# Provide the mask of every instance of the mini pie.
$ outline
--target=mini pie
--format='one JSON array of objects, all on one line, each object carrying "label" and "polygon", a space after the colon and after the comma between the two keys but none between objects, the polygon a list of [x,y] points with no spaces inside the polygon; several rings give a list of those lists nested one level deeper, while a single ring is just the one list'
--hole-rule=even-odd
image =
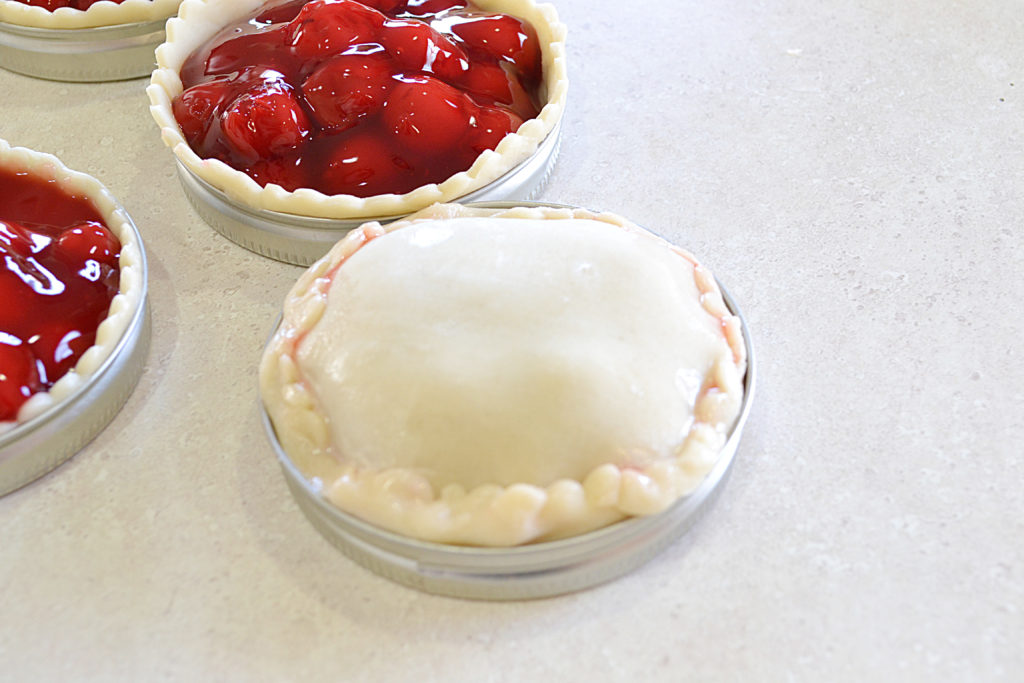
[{"label": "mini pie", "polygon": [[58,30],[90,28],[157,21],[173,16],[181,0],[0,0],[0,22],[27,27]]},{"label": "mini pie", "polygon": [[0,139],[0,434],[45,412],[51,406],[73,394],[103,364],[122,337],[141,301],[143,291],[141,246],[127,216],[106,189],[92,177],[66,169],[54,156],[12,147]]},{"label": "mini pie", "polygon": [[184,0],[177,17],[167,23],[167,42],[157,49],[157,67],[148,90],[152,114],[161,128],[163,140],[187,169],[234,200],[256,209],[327,218],[361,218],[401,215],[462,196],[487,185],[529,158],[561,119],[567,90],[564,56],[564,29],[552,6],[524,0],[420,0],[294,0],[265,4],[258,0]]},{"label": "mini pie", "polygon": [[381,527],[414,538],[449,544],[508,546],[580,534],[630,516],[655,514],[694,489],[714,465],[741,408],[746,356],[739,320],[727,310],[714,278],[689,254],[614,214],[550,208],[483,209],[439,204],[384,227],[373,221],[353,231],[301,276],[285,301],[282,322],[265,351],[259,372],[262,398],[284,453],[336,507]]}]

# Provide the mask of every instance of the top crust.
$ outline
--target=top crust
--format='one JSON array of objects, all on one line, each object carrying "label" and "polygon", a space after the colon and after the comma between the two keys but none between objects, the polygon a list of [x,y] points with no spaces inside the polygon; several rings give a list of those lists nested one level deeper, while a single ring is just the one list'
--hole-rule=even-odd
[{"label": "top crust", "polygon": [[11,0],[0,0],[0,22],[28,27],[59,30],[89,28],[156,21],[166,19],[174,15],[181,0],[125,0],[121,3],[107,2],[97,2],[84,11],[65,7],[51,12],[41,7],[29,5]]},{"label": "top crust", "polygon": [[147,91],[151,104],[150,111],[160,128],[163,141],[174,153],[179,162],[199,177],[231,198],[254,208],[298,215],[339,219],[374,218],[407,214],[435,203],[451,201],[487,185],[529,158],[561,119],[567,95],[568,81],[565,64],[565,29],[552,5],[536,3],[532,0],[475,0],[475,4],[485,10],[513,15],[530,23],[537,33],[542,52],[544,80],[541,95],[547,101],[536,118],[525,121],[515,133],[507,135],[496,148],[480,155],[471,167],[438,184],[425,185],[403,195],[387,194],[362,198],[349,195],[327,195],[307,187],[290,193],[274,183],[262,187],[248,175],[216,159],[201,159],[187,144],[173,115],[171,102],[184,89],[178,73],[188,56],[223,27],[246,16],[266,1],[260,0],[184,0],[177,15],[167,22],[167,41],[156,49],[157,67]]},{"label": "top crust", "polygon": [[[302,275],[286,300],[282,323],[265,352],[261,367],[261,394],[284,451],[304,474],[320,485],[326,498],[343,510],[400,534],[435,542],[489,546],[506,546],[579,534],[629,516],[657,513],[697,487],[715,463],[740,410],[746,357],[738,319],[727,311],[713,277],[688,254],[617,216],[576,210],[520,208],[498,211],[441,204],[384,227],[372,222],[353,232]],[[362,287],[380,286],[343,275],[357,266],[344,264],[351,256],[382,235],[430,221],[467,218],[578,221],[583,228],[601,231],[600,224],[612,225],[666,252],[652,267],[671,269],[688,292],[678,308],[679,314],[699,318],[700,335],[715,337],[693,367],[700,373],[683,414],[667,417],[678,437],[669,443],[654,440],[651,453],[601,454],[607,462],[574,452],[566,465],[548,463],[549,453],[490,479],[474,471],[477,459],[470,450],[445,471],[415,460],[416,443],[392,435],[411,413],[422,419],[422,410],[406,412],[404,388],[393,392],[383,384],[417,386],[411,372],[421,350],[409,348],[390,354],[400,362],[395,366],[385,365],[371,391],[360,391],[345,408],[360,426],[343,434],[354,422],[340,423],[337,406],[324,406],[323,393],[338,399],[337,386],[323,376],[324,360],[317,358],[317,325],[328,324],[322,333],[336,339],[347,335],[337,316],[354,321],[359,309],[341,308],[347,298],[356,298],[355,308],[368,300]],[[523,406],[490,405],[479,392],[481,408],[456,396],[451,416],[457,421],[461,405],[470,405],[468,421]],[[526,406],[520,418],[509,420],[505,428],[542,429],[547,409]],[[364,419],[372,423],[375,415],[384,415],[381,429],[367,441],[358,441]],[[359,367],[371,359],[349,343],[344,351],[349,367]],[[621,417],[644,426],[643,400],[639,413],[628,399]],[[620,416],[613,404],[608,421],[593,412],[581,413],[581,419],[611,423]],[[427,387],[446,384],[445,372],[426,378]],[[422,240],[427,233],[413,229],[408,239]],[[457,437],[440,448],[459,449]],[[405,343],[389,336],[380,346]],[[447,401],[443,385],[439,396],[427,400]],[[378,388],[385,404],[374,404]],[[431,333],[414,320],[411,328]],[[405,301],[399,305],[417,308],[420,303]],[[612,425],[607,434],[618,433],[620,425]],[[511,442],[518,438],[514,432],[505,432]],[[438,358],[430,349],[424,357]]]},{"label": "top crust", "polygon": [[106,225],[122,244],[119,262],[119,293],[112,299],[107,318],[98,326],[95,343],[79,359],[75,367],[50,387],[49,391],[36,393],[20,407],[17,422],[0,422],[0,435],[41,414],[57,403],[68,397],[102,366],[122,337],[141,304],[145,288],[143,251],[136,232],[127,215],[107,189],[93,177],[70,170],[54,156],[18,147],[12,147],[0,138],[0,166],[18,171],[25,171],[41,178],[57,180],[60,186],[68,191],[88,197]]}]

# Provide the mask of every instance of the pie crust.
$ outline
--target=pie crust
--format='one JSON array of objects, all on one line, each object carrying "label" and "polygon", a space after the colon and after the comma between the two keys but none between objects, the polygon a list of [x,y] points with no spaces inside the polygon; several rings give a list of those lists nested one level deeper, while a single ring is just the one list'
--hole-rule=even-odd
[{"label": "pie crust", "polygon": [[265,350],[260,369],[261,395],[284,452],[335,507],[409,538],[452,544],[507,546],[572,536],[630,516],[656,514],[697,487],[715,463],[741,408],[746,357],[739,319],[727,310],[714,277],[685,251],[615,215],[581,210],[525,207],[500,210],[437,205],[387,226],[372,221],[353,231],[301,276],[285,300],[282,322]]},{"label": "pie crust", "polygon": [[201,159],[187,144],[172,112],[172,100],[184,90],[178,73],[189,55],[225,26],[245,17],[266,1],[259,0],[184,0],[177,15],[166,24],[167,41],[156,49],[157,66],[148,89],[152,115],[160,127],[163,141],[188,170],[232,199],[252,208],[306,216],[333,218],[368,218],[408,214],[438,202],[448,202],[481,188],[497,179],[530,157],[560,120],[565,104],[568,85],[565,63],[565,26],[560,23],[553,6],[528,0],[474,0],[474,4],[485,10],[508,14],[529,22],[537,33],[542,52],[544,80],[540,99],[546,102],[536,118],[525,121],[515,133],[506,136],[494,150],[484,151],[467,171],[457,173],[441,183],[425,185],[404,194],[383,194],[362,198],[350,195],[326,195],[309,187],[290,192],[275,184],[261,186],[249,176],[216,159]]},{"label": "pie crust", "polygon": [[92,375],[100,368],[119,342],[141,303],[144,290],[142,249],[129,218],[106,188],[93,177],[68,169],[54,156],[18,147],[12,147],[0,138],[0,166],[20,172],[24,171],[45,179],[54,179],[68,192],[88,197],[108,228],[121,242],[119,262],[119,292],[112,299],[107,317],[97,328],[95,343],[79,359],[74,368],[58,380],[47,391],[35,393],[19,409],[17,422],[0,421],[0,434],[43,413],[54,405],[72,395]]},{"label": "pie crust", "polygon": [[90,28],[157,21],[169,18],[174,15],[181,0],[125,0],[121,3],[105,2],[98,2],[84,11],[71,8],[60,8],[54,11],[12,0],[0,0],[0,22],[28,27],[60,30]]}]

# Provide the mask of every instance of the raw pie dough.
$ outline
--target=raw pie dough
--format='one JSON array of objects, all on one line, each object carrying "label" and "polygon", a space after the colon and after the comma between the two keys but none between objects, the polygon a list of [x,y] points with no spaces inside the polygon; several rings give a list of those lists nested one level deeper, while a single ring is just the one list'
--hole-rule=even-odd
[{"label": "raw pie dough", "polygon": [[0,22],[29,27],[60,30],[88,28],[155,21],[166,19],[174,15],[181,0],[125,0],[121,3],[105,2],[96,3],[84,11],[65,7],[50,11],[42,7],[29,5],[11,0],[0,0]]},{"label": "raw pie dough", "polygon": [[179,71],[189,55],[225,26],[245,17],[267,1],[261,0],[184,0],[177,15],[167,23],[167,41],[156,50],[157,66],[147,90],[151,104],[150,110],[161,130],[163,140],[173,151],[179,162],[208,183],[233,199],[254,208],[306,216],[333,218],[365,218],[408,214],[437,202],[450,201],[479,189],[510,171],[533,154],[559,121],[564,109],[568,85],[565,64],[565,26],[559,22],[553,5],[526,0],[472,0],[475,5],[487,11],[505,13],[527,21],[536,30],[542,53],[544,80],[541,87],[541,99],[546,102],[537,117],[524,122],[515,133],[507,135],[494,150],[484,151],[467,171],[457,173],[441,183],[422,186],[402,195],[386,194],[362,198],[349,195],[326,195],[309,187],[290,192],[275,184],[261,186],[249,176],[217,159],[201,159],[187,144],[173,115],[172,100],[183,91]]},{"label": "raw pie dough", "polygon": [[365,223],[303,274],[286,299],[282,323],[265,352],[261,367],[261,395],[285,452],[335,506],[370,522],[413,538],[455,544],[505,546],[578,534],[629,516],[657,513],[696,487],[714,464],[740,409],[746,356],[738,319],[727,311],[714,278],[687,253],[616,216],[579,210],[522,208],[499,211],[440,204],[393,224]]},{"label": "raw pie dough", "polygon": [[19,409],[17,422],[0,421],[0,435],[39,415],[80,388],[89,377],[99,369],[119,342],[142,301],[144,289],[142,248],[128,217],[108,190],[93,177],[67,169],[55,156],[12,146],[0,138],[0,166],[17,171],[24,171],[42,178],[53,179],[70,194],[78,194],[88,197],[108,228],[121,243],[119,262],[119,292],[112,300],[107,317],[97,328],[95,343],[79,359],[75,367],[56,382],[47,391],[35,393]]}]

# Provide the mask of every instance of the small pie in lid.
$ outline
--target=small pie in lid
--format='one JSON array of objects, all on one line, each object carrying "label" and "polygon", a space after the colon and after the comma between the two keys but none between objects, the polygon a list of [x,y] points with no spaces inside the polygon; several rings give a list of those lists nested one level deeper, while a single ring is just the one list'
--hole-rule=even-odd
[{"label": "small pie in lid", "polygon": [[166,19],[174,15],[181,0],[0,0],[0,22],[26,27],[59,30],[70,30],[152,22]]},{"label": "small pie in lid", "polygon": [[739,321],[726,307],[714,278],[689,254],[616,215],[578,210],[531,207],[497,210],[439,204],[386,227],[373,222],[355,230],[301,276],[286,299],[282,322],[265,351],[260,370],[261,395],[286,456],[342,511],[408,537],[449,544],[509,546],[576,535],[628,517],[658,513],[695,488],[714,465],[741,408],[746,359]]},{"label": "small pie in lid", "polygon": [[134,225],[104,186],[90,176],[69,170],[53,156],[13,146],[0,139],[0,371],[0,434],[45,413],[49,408],[73,395],[109,358],[142,305],[145,291],[144,256]]},{"label": "small pie in lid", "polygon": [[258,0],[186,0],[167,28],[167,42],[157,50],[158,67],[148,88],[152,113],[180,164],[196,177],[248,208],[304,216],[342,219],[404,215],[441,201],[451,201],[487,186],[531,157],[560,121],[566,97],[564,30],[552,6],[528,0],[315,0],[295,0],[264,5]]}]

